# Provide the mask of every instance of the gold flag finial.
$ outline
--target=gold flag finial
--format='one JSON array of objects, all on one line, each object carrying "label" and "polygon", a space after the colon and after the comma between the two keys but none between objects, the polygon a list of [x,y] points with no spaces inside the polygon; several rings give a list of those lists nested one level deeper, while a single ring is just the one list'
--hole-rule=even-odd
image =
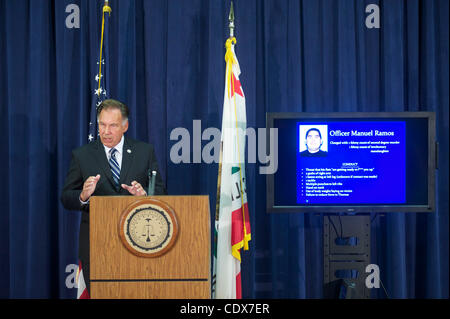
[{"label": "gold flag finial", "polygon": [[234,37],[234,16],[233,1],[231,1],[230,11],[229,16],[229,20],[230,38],[233,37]]},{"label": "gold flag finial", "polygon": [[103,12],[108,12],[109,14],[110,15],[112,11],[111,7],[109,5],[109,1],[107,0],[105,0],[103,8]]}]

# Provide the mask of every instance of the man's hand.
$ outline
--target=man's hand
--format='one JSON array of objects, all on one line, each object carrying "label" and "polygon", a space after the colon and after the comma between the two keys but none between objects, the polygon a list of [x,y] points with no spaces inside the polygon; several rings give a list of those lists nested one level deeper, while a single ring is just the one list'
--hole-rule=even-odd
[{"label": "man's hand", "polygon": [[100,176],[99,174],[94,177],[95,176],[91,176],[84,182],[83,187],[83,189],[80,195],[80,200],[84,202],[85,202],[88,200],[95,190],[97,183],[100,178]]},{"label": "man's hand", "polygon": [[129,193],[134,196],[146,196],[147,194],[145,190],[143,188],[141,184],[136,181],[133,181],[130,186],[124,184],[120,185],[125,189],[128,190]]}]

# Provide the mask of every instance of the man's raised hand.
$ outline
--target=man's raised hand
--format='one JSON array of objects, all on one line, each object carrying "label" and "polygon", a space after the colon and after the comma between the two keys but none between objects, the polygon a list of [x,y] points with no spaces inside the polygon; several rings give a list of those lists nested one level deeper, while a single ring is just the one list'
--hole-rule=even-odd
[{"label": "man's raised hand", "polygon": [[87,178],[83,185],[83,189],[80,195],[80,200],[84,202],[85,202],[88,200],[95,190],[97,183],[100,178],[100,175],[98,174],[95,176],[91,176]]},{"label": "man's raised hand", "polygon": [[133,181],[130,186],[123,184],[121,186],[128,191],[131,195],[138,196],[146,196],[147,194],[141,184],[136,181]]}]

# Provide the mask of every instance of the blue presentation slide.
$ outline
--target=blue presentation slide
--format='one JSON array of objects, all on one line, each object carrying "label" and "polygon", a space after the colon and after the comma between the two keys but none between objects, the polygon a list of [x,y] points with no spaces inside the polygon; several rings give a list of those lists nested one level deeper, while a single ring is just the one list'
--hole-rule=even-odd
[{"label": "blue presentation slide", "polygon": [[298,123],[297,182],[297,204],[322,204],[326,205],[335,204],[400,204],[406,202],[405,181],[405,122],[398,121],[374,122],[359,121],[355,122],[342,122]]}]

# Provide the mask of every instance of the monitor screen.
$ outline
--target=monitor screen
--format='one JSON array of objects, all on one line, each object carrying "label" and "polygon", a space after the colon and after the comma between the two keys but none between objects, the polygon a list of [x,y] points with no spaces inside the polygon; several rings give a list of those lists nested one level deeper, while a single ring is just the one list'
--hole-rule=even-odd
[{"label": "monitor screen", "polygon": [[400,211],[421,212],[434,211],[435,136],[435,114],[431,112],[403,112],[399,113],[267,113],[267,127],[277,129],[278,141],[278,170],[273,174],[267,176],[267,204],[269,212],[396,212]]}]

